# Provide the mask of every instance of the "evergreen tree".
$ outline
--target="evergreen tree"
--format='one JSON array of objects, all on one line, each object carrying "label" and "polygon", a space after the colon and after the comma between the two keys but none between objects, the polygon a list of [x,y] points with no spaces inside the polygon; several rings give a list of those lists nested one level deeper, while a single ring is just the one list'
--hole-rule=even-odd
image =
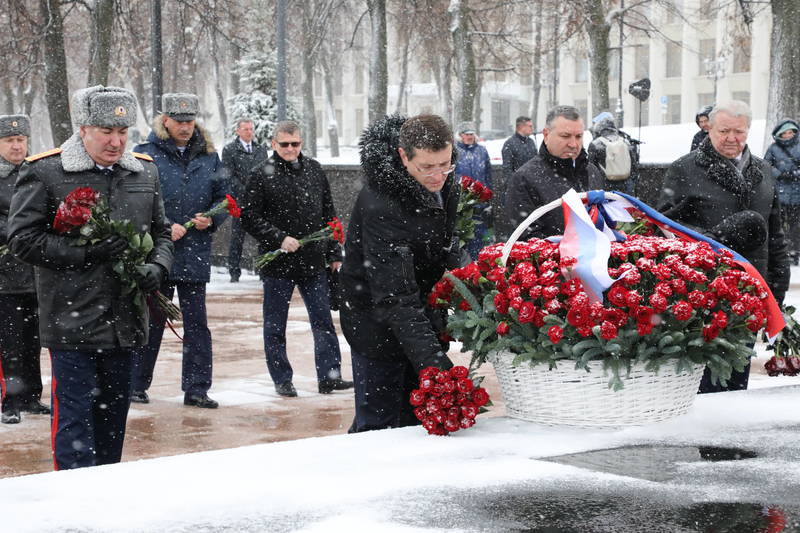
[{"label": "evergreen tree", "polygon": [[[228,128],[232,135],[236,127],[236,121],[242,118],[249,118],[253,120],[256,140],[260,143],[266,143],[270,139],[274,127],[277,121],[277,98],[276,69],[277,57],[274,51],[267,53],[255,50],[250,50],[236,64],[234,68],[240,78],[240,92],[229,99],[232,121]],[[296,101],[290,97],[287,101],[287,119],[299,122],[301,118]]]}]

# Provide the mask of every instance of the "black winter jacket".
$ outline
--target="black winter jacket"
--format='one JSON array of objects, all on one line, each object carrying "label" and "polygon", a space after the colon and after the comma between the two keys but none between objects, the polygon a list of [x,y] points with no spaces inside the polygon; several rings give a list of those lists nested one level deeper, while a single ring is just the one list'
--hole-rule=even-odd
[{"label": "black winter jacket", "polygon": [[[556,158],[550,154],[543,141],[537,155],[516,172],[508,185],[505,208],[513,227],[517,226],[534,210],[560,197],[572,188],[579,192],[603,189],[605,178],[601,171],[593,164],[588,161],[587,154],[582,148],[577,160]],[[521,235],[520,240],[526,240],[534,237],[543,238],[564,233],[563,213],[559,208],[547,213],[532,223],[526,232]]]},{"label": "black winter jacket", "polygon": [[501,153],[502,155],[502,166],[505,183],[508,183],[514,173],[532,158],[536,155],[536,145],[534,140],[529,137],[523,136],[515,132],[512,136],[507,139],[503,145]]},{"label": "black winter jacket", "polygon": [[433,286],[443,275],[451,253],[459,191],[454,175],[449,176],[441,193],[443,205],[405,170],[397,151],[399,130],[406,118],[393,115],[375,122],[364,133],[361,139],[361,161],[366,183],[358,195],[348,227],[341,281],[344,301],[340,315],[343,333],[353,350],[366,357],[381,359],[409,360],[418,371],[427,366],[450,368],[452,364],[443,351],[438,335],[444,330],[444,315],[427,306],[426,299]]},{"label": "black winter jacket", "polygon": [[699,147],[703,140],[705,140],[708,136],[708,132],[702,129],[694,135],[692,141],[690,151],[694,151]]},{"label": "black winter jacket", "polygon": [[[9,252],[0,256],[0,294],[19,294],[35,292],[34,281],[34,271],[33,267],[22,262]],[[19,170],[19,165],[14,165],[0,156],[0,245],[7,245],[7,223],[10,204]]]},{"label": "black winter jacket", "polygon": [[752,155],[746,148],[743,156],[747,162],[740,173],[732,162],[718,153],[707,137],[697,150],[686,155],[673,162],[667,171],[657,209],[670,218],[717,240],[726,240],[715,229],[728,218],[744,210],[750,210],[759,213],[767,223],[767,238],[762,244],[749,251],[737,250],[758,269],[767,282],[778,301],[782,300],[789,284],[789,261],[787,253],[787,245],[781,225],[780,207],[775,182],[770,165],[763,160]]},{"label": "black winter jacket", "polygon": [[[326,174],[318,162],[301,154],[298,159],[300,166],[296,169],[274,152],[271,157],[261,162],[252,170],[243,200],[241,219],[242,227],[258,241],[259,254],[279,249],[285,237],[290,236],[299,239],[325,227],[336,215],[329,184]],[[323,271],[327,265],[335,261],[341,261],[341,246],[333,240],[323,240],[304,245],[295,252],[283,254],[262,268],[260,276],[298,280],[312,277]]]},{"label": "black winter jacket", "polygon": [[238,200],[244,194],[249,176],[251,170],[257,163],[269,157],[266,146],[258,144],[254,139],[251,143],[252,152],[246,152],[238,137],[236,139],[225,146],[222,152],[222,162],[226,170],[231,187],[232,195]]},{"label": "black winter jacket", "polygon": [[157,170],[155,164],[125,152],[109,177],[98,169],[84,148],[77,132],[58,149],[31,157],[21,168],[16,190],[12,199],[8,231],[10,248],[20,259],[36,267],[40,322],[41,345],[52,349],[90,351],[119,347],[128,348],[145,345],[148,340],[148,312],[138,310],[131,298],[122,298],[119,280],[110,263],[86,264],[86,247],[72,245],[74,238],[56,233],[52,226],[56,210],[65,197],[77,187],[90,187],[101,193],[111,210],[110,217],[117,220],[129,219],[136,228],[150,233],[155,245],[147,262],[158,264],[169,272],[173,257],[171,230],[164,213]]}]

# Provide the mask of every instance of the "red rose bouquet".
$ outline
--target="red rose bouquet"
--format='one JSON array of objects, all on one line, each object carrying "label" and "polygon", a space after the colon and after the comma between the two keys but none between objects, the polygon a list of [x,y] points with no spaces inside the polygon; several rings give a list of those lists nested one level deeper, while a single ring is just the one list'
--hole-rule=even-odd
[{"label": "red rose bouquet", "polygon": [[484,377],[471,379],[467,368],[463,366],[455,366],[448,371],[433,367],[427,367],[419,373],[419,388],[412,391],[410,395],[410,403],[415,406],[414,414],[430,435],[444,435],[474,426],[476,415],[486,411],[485,405],[490,405],[489,394],[479,386]]},{"label": "red rose bouquet", "polygon": [[[226,198],[220,202],[209,211],[202,213],[201,217],[211,217],[224,212],[227,211],[229,215],[235,218],[240,218],[241,214],[241,210],[238,206],[236,200],[230,195],[226,195]],[[195,223],[191,220],[183,224],[186,229],[194,227]]]},{"label": "red rose bouquet", "polygon": [[478,204],[489,202],[493,196],[492,190],[485,186],[480,182],[467,176],[462,176],[460,183],[460,195],[458,204],[455,231],[459,238],[461,248],[468,242],[475,238],[475,233],[476,225],[483,222],[475,219],[475,211]]},{"label": "red rose bouquet", "polygon": [[[128,247],[122,255],[113,265],[113,269],[121,281],[123,296],[131,296],[138,308],[143,310],[146,306],[145,293],[138,287],[136,266],[144,264],[154,246],[153,239],[149,233],[138,233],[131,222],[127,220],[118,221],[110,218],[110,210],[98,192],[89,187],[79,187],[70,192],[57,208],[53,224],[55,231],[61,234],[72,234],[75,238],[72,244],[76,246],[82,246],[95,243],[113,236],[121,236],[127,241]],[[181,319],[180,310],[170,301],[159,292],[155,290],[156,303],[171,321]]]},{"label": "red rose bouquet", "polygon": [[[331,239],[343,244],[344,242],[344,229],[338,217],[334,217],[325,227],[299,239],[301,246],[313,242]],[[261,268],[269,263],[287,251],[281,249],[277,249],[258,256],[253,263],[256,268]]]},{"label": "red rose bouquet", "polygon": [[785,306],[783,309],[783,314],[786,326],[778,335],[774,342],[766,347],[775,353],[764,365],[768,375],[773,376],[782,375],[795,376],[800,374],[800,326],[793,316],[795,308],[791,306]]},{"label": "red rose bouquet", "polygon": [[617,390],[623,387],[621,376],[626,376],[634,362],[644,363],[647,370],[656,372],[662,364],[676,364],[679,371],[701,363],[711,370],[712,380],[726,383],[733,369],[742,370],[753,352],[750,346],[766,321],[768,292],[759,281],[739,268],[730,251],[715,252],[708,243],[633,234],[623,242],[612,242],[607,273],[617,279],[605,294],[605,301],[592,303],[580,280],[568,276],[576,259],[560,255],[559,244],[539,239],[515,243],[505,266],[500,266],[502,243],[484,248],[474,263],[448,273],[435,286],[429,298],[430,305],[452,309],[447,331],[463,343],[463,351],[472,350],[473,364],[484,362],[491,351],[509,350],[516,355],[514,363],[548,364],[551,369],[564,361],[586,369],[588,361],[601,360],[612,375],[609,385]]}]

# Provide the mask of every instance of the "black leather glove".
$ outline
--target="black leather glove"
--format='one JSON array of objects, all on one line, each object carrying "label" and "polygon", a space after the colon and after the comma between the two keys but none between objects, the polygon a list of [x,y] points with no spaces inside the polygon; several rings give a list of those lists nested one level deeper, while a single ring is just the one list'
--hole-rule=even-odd
[{"label": "black leather glove", "polygon": [[767,224],[763,216],[753,210],[746,210],[730,216],[711,229],[711,234],[716,240],[738,252],[745,253],[753,250],[763,245],[767,238]]},{"label": "black leather glove", "polygon": [[451,270],[465,266],[471,262],[471,258],[464,248],[459,245],[459,239],[457,235],[453,235],[450,245],[445,258],[445,268]]},{"label": "black leather glove", "polygon": [[128,245],[127,241],[122,237],[114,235],[96,243],[97,244],[87,245],[86,254],[86,262],[94,264],[108,262],[120,256],[127,249]]},{"label": "black leather glove", "polygon": [[137,284],[141,290],[147,293],[157,290],[160,286],[163,280],[165,273],[163,267],[157,264],[149,263],[136,266],[137,276]]}]

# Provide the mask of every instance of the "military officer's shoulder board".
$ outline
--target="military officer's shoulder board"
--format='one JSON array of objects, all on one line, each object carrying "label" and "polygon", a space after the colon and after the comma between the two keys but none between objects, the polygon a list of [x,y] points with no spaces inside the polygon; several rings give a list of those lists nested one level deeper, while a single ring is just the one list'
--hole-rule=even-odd
[{"label": "military officer's shoulder board", "polygon": [[24,160],[30,163],[44,158],[59,154],[62,152],[62,148],[54,148],[50,150],[48,150],[28,157]]},{"label": "military officer's shoulder board", "polygon": [[151,162],[154,162],[154,159],[149,155],[143,153],[135,152],[131,152],[132,155],[137,158],[140,159]]}]

